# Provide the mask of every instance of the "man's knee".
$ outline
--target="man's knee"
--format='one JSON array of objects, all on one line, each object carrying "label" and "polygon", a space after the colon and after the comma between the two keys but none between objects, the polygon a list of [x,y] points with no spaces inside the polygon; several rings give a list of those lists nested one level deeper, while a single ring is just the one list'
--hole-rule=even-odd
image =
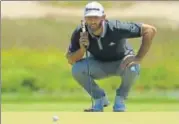
[{"label": "man's knee", "polygon": [[80,62],[76,62],[72,67],[72,74],[74,78],[78,78],[84,76],[85,74],[85,69],[86,69],[83,62],[79,61]]},{"label": "man's knee", "polygon": [[135,64],[127,68],[127,72],[126,70],[127,75],[129,75],[138,76],[140,73],[140,65],[139,64]]}]

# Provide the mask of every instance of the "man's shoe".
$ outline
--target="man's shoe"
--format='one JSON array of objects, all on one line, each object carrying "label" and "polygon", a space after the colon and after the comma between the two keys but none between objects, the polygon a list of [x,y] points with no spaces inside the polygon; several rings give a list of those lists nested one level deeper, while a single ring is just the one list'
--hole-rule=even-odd
[{"label": "man's shoe", "polygon": [[88,109],[85,109],[84,112],[103,112],[103,106],[98,106],[96,105]]},{"label": "man's shoe", "polygon": [[124,100],[119,97],[121,96],[116,96],[113,108],[113,112],[125,112],[126,108],[124,102]]},{"label": "man's shoe", "polygon": [[101,97],[103,98],[97,99],[95,101],[95,105],[90,108],[86,109],[84,109],[84,112],[103,112],[103,108],[108,106],[109,104],[109,102],[106,97]]},{"label": "man's shoe", "polygon": [[125,108],[126,110],[125,105],[124,103],[118,103],[120,104],[115,104],[113,107],[113,112],[125,112]]}]

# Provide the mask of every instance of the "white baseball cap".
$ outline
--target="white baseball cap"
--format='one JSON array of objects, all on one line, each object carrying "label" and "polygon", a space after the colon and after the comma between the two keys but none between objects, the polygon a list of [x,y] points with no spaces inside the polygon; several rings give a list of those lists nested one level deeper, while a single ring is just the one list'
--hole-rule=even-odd
[{"label": "white baseball cap", "polygon": [[84,13],[84,17],[93,16],[103,16],[104,14],[104,10],[103,6],[99,3],[94,1],[95,2],[92,2],[88,3],[85,7]]}]

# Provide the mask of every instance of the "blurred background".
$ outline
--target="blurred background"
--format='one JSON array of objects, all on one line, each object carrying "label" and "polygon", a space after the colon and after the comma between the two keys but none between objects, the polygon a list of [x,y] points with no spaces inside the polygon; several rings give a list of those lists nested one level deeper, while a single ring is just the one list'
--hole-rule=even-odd
[{"label": "blurred background", "polygon": [[[79,24],[81,19],[82,19],[84,6],[86,5],[87,1],[53,1],[40,2],[34,1],[13,1],[2,1],[1,4],[1,32],[1,55],[2,63],[1,67],[2,71],[2,84],[1,88],[2,94],[2,103],[27,102],[44,102],[49,101],[51,102],[90,101],[90,97],[86,93],[75,81],[72,77],[71,72],[71,65],[68,64],[65,57],[65,53],[70,42],[71,35],[75,27]],[[179,101],[179,55],[178,51],[179,45],[179,17],[177,13],[179,13],[179,2],[129,2],[109,1],[107,2],[101,1],[105,8],[105,10],[108,19],[118,19],[122,21],[128,21],[148,23],[157,27],[158,31],[156,37],[154,38],[152,47],[142,63],[140,78],[134,85],[129,95],[129,102],[136,101],[142,102],[140,101],[155,102],[153,101],[172,102]],[[115,94],[115,90],[120,84],[120,77],[113,77],[111,78],[98,81],[98,84],[107,91],[109,98],[112,100]],[[137,51],[141,43],[141,39],[133,39],[129,41]]]}]

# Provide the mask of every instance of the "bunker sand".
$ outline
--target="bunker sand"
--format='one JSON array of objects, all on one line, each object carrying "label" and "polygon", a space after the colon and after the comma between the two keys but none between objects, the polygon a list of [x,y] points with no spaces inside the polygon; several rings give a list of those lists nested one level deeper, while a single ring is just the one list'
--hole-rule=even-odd
[{"label": "bunker sand", "polygon": [[135,112],[115,113],[111,112],[99,113],[93,113],[75,112],[2,112],[2,124],[49,124],[53,124],[52,117],[55,115],[59,116],[59,119],[58,124],[70,124],[74,123],[79,124],[160,124],[158,123],[167,124],[179,124],[179,112]]}]

